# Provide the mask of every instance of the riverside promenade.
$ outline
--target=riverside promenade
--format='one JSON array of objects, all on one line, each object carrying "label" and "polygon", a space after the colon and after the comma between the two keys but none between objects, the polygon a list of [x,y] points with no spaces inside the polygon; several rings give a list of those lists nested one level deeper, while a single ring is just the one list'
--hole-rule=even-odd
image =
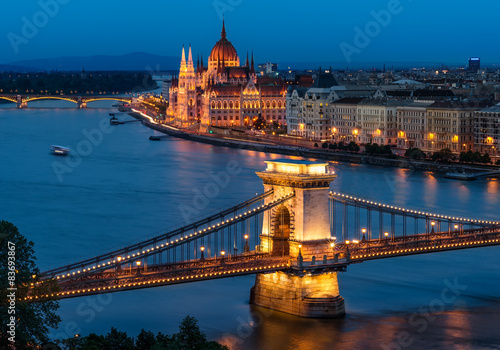
[{"label": "riverside promenade", "polygon": [[406,158],[391,158],[360,153],[353,153],[325,150],[321,148],[304,146],[281,140],[247,136],[240,138],[237,136],[227,136],[215,134],[208,134],[179,128],[166,124],[162,124],[155,121],[153,117],[136,108],[131,108],[127,113],[133,117],[142,120],[143,124],[150,128],[165,134],[187,140],[218,146],[249,150],[260,152],[271,153],[283,155],[326,160],[338,162],[343,162],[363,164],[426,171],[432,171],[444,173],[457,172],[482,172],[495,170],[499,167],[484,165],[473,165],[457,163],[440,163],[429,161],[423,161],[413,160]]}]

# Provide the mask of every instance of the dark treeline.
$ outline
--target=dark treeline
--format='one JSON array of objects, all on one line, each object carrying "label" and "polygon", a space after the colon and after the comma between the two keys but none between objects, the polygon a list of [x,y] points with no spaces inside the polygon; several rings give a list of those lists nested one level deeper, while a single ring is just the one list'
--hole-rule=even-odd
[{"label": "dark treeline", "polygon": [[105,93],[110,94],[136,92],[146,91],[156,89],[158,86],[156,82],[152,80],[151,75],[143,72],[83,72],[70,72],[37,73],[25,74],[6,72],[0,73],[0,93],[7,94],[29,94],[36,95],[71,94],[80,95]]}]

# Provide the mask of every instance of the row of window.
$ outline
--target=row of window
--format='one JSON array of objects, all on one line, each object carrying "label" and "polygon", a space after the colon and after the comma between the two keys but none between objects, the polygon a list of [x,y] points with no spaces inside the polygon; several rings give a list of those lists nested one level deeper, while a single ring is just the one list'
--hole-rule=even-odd
[{"label": "row of window", "polygon": [[[229,100],[229,103],[226,101],[221,102],[221,101],[216,102],[212,100],[211,107],[213,109],[235,109],[233,108],[239,109],[240,105],[239,101],[234,102]],[[272,100],[274,101],[267,101],[263,104],[263,108],[271,109],[270,108],[276,109],[276,108],[280,109],[286,107],[286,102],[278,101]],[[260,101],[249,102],[243,101],[243,109],[260,108]]]}]

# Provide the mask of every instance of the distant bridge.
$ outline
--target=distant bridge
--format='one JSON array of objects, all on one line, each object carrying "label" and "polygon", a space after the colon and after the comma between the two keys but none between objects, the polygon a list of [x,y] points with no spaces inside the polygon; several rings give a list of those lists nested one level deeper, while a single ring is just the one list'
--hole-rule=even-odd
[{"label": "distant bridge", "polygon": [[96,101],[114,101],[128,103],[132,103],[132,97],[127,97],[115,95],[89,95],[85,96],[69,95],[18,95],[0,94],[0,100],[4,100],[9,101],[15,103],[17,108],[27,108],[29,102],[40,100],[62,100],[70,102],[75,103],[77,108],[86,108],[88,103]]}]

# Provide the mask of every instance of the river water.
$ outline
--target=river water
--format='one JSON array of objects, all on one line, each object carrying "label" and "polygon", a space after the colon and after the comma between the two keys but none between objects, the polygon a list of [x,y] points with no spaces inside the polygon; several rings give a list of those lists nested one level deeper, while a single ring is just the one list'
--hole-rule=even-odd
[{"label": "river water", "polygon": [[[212,181],[208,174],[223,171],[230,162],[237,162],[241,170],[206,207],[207,212],[243,201],[264,189],[255,172],[265,168],[264,160],[283,157],[249,151],[216,147],[172,138],[162,142],[149,142],[148,137],[156,133],[137,122],[111,127],[108,122],[111,104],[103,102],[85,110],[66,108],[42,108],[47,106],[72,107],[61,102],[42,101],[25,110],[0,108],[0,219],[12,221],[35,245],[39,268],[43,270],[96,255],[184,223],[180,205],[191,205],[196,192]],[[346,302],[347,317],[334,320],[311,320],[299,318],[248,305],[249,291],[255,281],[253,276],[233,278],[66,300],[60,302],[61,327],[52,334],[58,337],[70,337],[76,334],[107,333],[111,326],[135,336],[142,328],[155,332],[174,333],[185,315],[195,316],[209,337],[239,349],[420,349],[425,348],[500,349],[500,287],[499,248],[491,247],[378,261],[351,266],[339,277],[340,291]],[[441,174],[340,163],[335,166],[338,177],[332,184],[331,189],[406,207],[424,208],[433,212],[499,220],[499,181],[483,180],[468,183],[444,179]],[[80,158],[58,158],[49,153],[50,144],[70,146]],[[120,119],[132,119],[121,114]]]}]

